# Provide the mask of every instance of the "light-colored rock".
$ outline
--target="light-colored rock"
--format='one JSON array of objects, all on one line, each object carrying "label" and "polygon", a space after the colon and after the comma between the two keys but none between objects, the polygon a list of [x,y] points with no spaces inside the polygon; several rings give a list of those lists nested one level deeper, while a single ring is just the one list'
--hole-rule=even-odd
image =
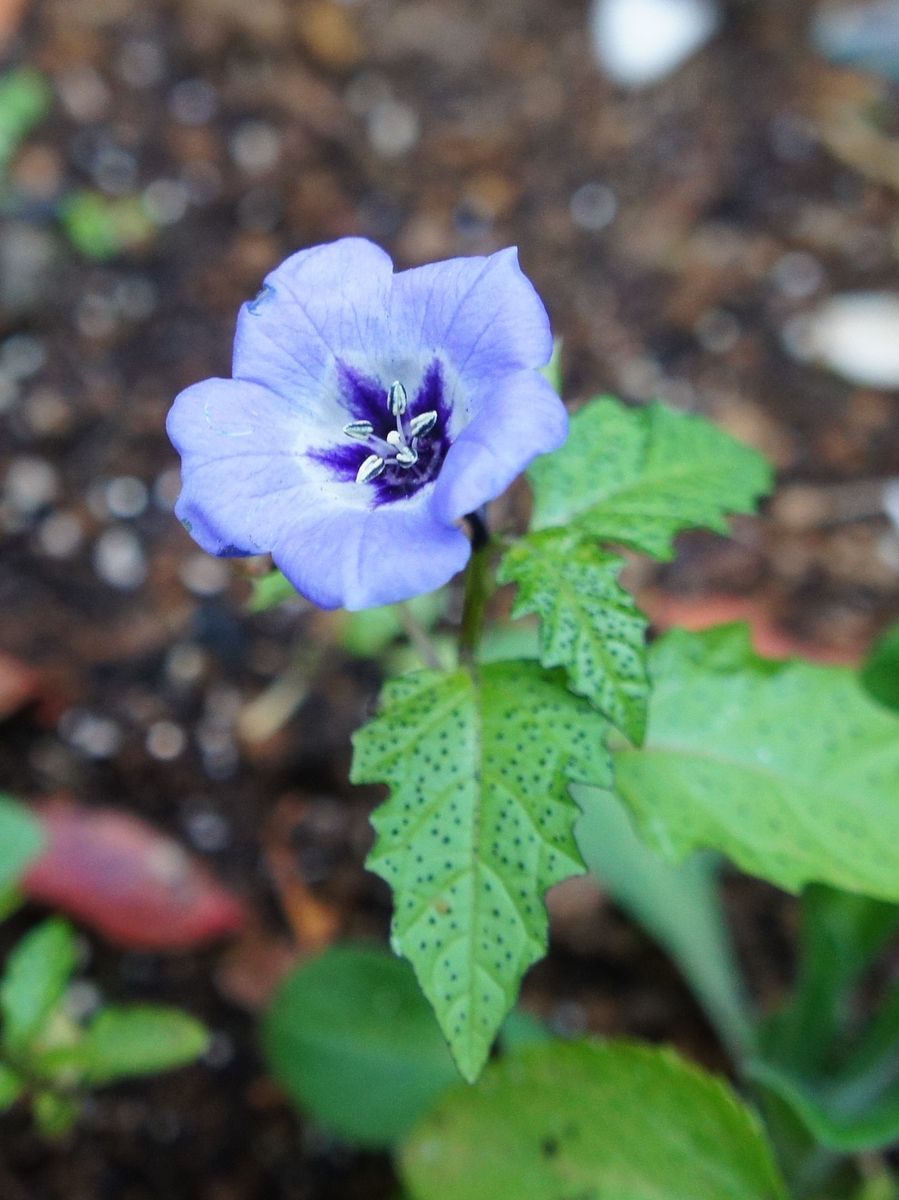
[{"label": "light-colored rock", "polygon": [[818,362],[853,384],[887,390],[899,390],[899,294],[887,292],[859,292],[836,294],[809,315],[793,319],[786,328],[784,338],[787,348],[794,356]]},{"label": "light-colored rock", "polygon": [[596,60],[604,72],[619,84],[634,88],[646,87],[663,79],[677,69],[715,33],[721,19],[713,0],[593,0],[590,18],[590,28]]}]

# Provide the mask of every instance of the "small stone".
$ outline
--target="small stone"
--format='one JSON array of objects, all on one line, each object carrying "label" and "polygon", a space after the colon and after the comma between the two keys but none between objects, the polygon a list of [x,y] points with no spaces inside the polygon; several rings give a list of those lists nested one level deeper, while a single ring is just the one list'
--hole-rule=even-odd
[{"label": "small stone", "polygon": [[265,121],[243,121],[232,134],[229,145],[231,155],[235,163],[247,174],[261,174],[272,169],[279,161],[281,150],[281,139],[277,130]]},{"label": "small stone", "polygon": [[420,136],[420,123],[416,112],[409,106],[392,99],[388,99],[375,104],[368,115],[368,137],[373,150],[383,158],[395,158],[404,155],[416,145]]},{"label": "small stone", "polygon": [[119,55],[117,66],[120,77],[129,87],[141,89],[153,86],[163,78],[166,66],[162,48],[157,42],[144,38],[134,38],[125,42]]},{"label": "small stone", "polygon": [[189,190],[185,183],[179,180],[160,178],[149,184],[143,192],[143,207],[150,220],[157,226],[165,226],[174,224],[181,220],[187,211],[190,199]]},{"label": "small stone", "polygon": [[888,390],[899,389],[899,294],[884,292],[840,293],[832,297],[811,314],[795,318],[786,324],[783,336],[787,348],[795,357],[817,361],[853,384]]},{"label": "small stone", "polygon": [[155,759],[162,761],[172,761],[182,754],[187,744],[187,740],[184,730],[174,722],[167,720],[162,720],[153,723],[148,730],[146,738],[146,747],[149,754]]},{"label": "small stone", "polygon": [[28,456],[22,456],[12,461],[7,471],[4,490],[7,502],[17,511],[24,514],[33,514],[50,505],[58,494],[58,478],[54,467],[44,459]]},{"label": "small stone", "polygon": [[83,528],[77,516],[69,512],[52,513],[40,523],[37,532],[38,543],[41,550],[50,557],[58,559],[65,559],[73,557],[79,549],[83,540]]},{"label": "small stone", "polygon": [[181,581],[187,589],[195,595],[206,597],[221,593],[229,585],[230,573],[226,562],[204,553],[191,554],[182,564],[179,573]]},{"label": "small stone", "polygon": [[590,28],[595,56],[601,68],[616,83],[633,88],[645,87],[658,82],[676,70],[712,37],[719,25],[719,12],[711,0],[594,0],[590,16]]},{"label": "small stone", "polygon": [[142,514],[146,509],[148,502],[148,489],[142,480],[133,476],[121,476],[112,479],[106,484],[105,495],[106,507],[112,516],[123,519],[133,518]]},{"label": "small stone", "polygon": [[208,657],[200,647],[192,643],[186,643],[171,647],[164,664],[164,673],[169,682],[178,687],[185,687],[193,685],[199,681],[205,670]]},{"label": "small stone", "polygon": [[808,299],[822,288],[825,278],[823,269],[819,261],[808,252],[796,251],[787,253],[777,260],[771,270],[770,277],[775,286],[788,298],[796,300]]},{"label": "small stone", "polygon": [[94,546],[92,558],[95,571],[106,582],[118,589],[128,591],[139,587],[147,576],[147,562],[140,541],[132,531],[122,526],[112,526],[101,534]]},{"label": "small stone", "polygon": [[606,227],[613,221],[617,211],[617,200],[611,188],[599,182],[589,182],[578,188],[571,197],[570,211],[573,222],[581,228],[592,232],[596,232]]},{"label": "small stone", "polygon": [[113,720],[85,709],[73,708],[65,712],[60,719],[58,728],[61,735],[68,744],[85,756],[100,760],[113,758],[122,745],[122,732],[120,726]]}]

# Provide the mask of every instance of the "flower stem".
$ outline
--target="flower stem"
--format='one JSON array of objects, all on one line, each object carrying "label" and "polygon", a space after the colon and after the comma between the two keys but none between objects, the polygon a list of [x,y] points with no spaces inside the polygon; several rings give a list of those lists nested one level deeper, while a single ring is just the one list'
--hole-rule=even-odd
[{"label": "flower stem", "polygon": [[488,570],[490,546],[488,542],[474,548],[466,573],[464,604],[459,635],[460,661],[471,666],[475,661],[477,650],[481,639],[487,603],[490,591]]}]

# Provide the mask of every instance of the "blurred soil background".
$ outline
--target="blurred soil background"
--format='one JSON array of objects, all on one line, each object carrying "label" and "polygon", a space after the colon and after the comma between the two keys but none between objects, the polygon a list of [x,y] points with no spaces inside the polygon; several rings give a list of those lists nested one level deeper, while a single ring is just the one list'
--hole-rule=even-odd
[{"label": "blurred soil background", "polygon": [[[761,519],[737,521],[733,539],[690,534],[671,566],[633,565],[631,583],[659,623],[752,615],[761,646],[852,662],[899,612],[896,487],[899,467],[899,384],[814,362],[840,339],[820,323],[833,297],[852,291],[882,293],[899,288],[899,135],[894,88],[881,77],[832,66],[813,48],[808,0],[725,2],[718,29],[690,59],[649,87],[630,91],[599,69],[588,32],[588,0],[0,0],[4,63],[32,65],[49,84],[47,112],[7,156],[0,185],[0,613],[0,785],[29,801],[60,795],[141,815],[179,839],[243,897],[250,917],[236,940],[176,955],[110,946],[94,931],[85,935],[86,968],[111,1000],[154,999],[181,1005],[210,1023],[214,1041],[204,1063],[161,1080],[100,1093],[73,1139],[48,1147],[18,1111],[0,1122],[1,1200],[386,1200],[395,1193],[388,1158],[349,1150],[299,1120],[266,1077],[255,1042],[254,1016],[289,963],[337,937],[386,938],[390,903],[385,887],[362,869],[375,790],[348,786],[349,734],[373,710],[379,669],[340,648],[340,615],[314,613],[300,601],[266,614],[248,616],[243,568],[202,555],[171,514],[179,472],[163,423],[175,392],[203,376],[228,374],[234,314],[269,269],[294,249],[353,233],[380,241],[402,266],[516,244],[565,341],[566,395],[574,404],[602,390],[704,412],[775,460],[782,488]],[[575,882],[553,897],[553,955],[527,978],[524,1001],[557,1029],[668,1039],[709,1066],[727,1064],[673,967],[587,883]],[[763,1004],[775,1001],[789,974],[792,905],[770,888],[735,879],[728,890],[740,946]],[[35,916],[31,909],[3,928],[4,950]],[[497,511],[500,523],[521,518],[524,489]]]}]

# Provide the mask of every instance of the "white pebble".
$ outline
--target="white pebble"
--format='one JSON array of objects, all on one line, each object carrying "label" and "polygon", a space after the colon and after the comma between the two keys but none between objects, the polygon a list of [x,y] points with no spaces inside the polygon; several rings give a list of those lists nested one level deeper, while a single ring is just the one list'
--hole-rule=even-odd
[{"label": "white pebble", "polygon": [[137,517],[145,511],[148,503],[148,489],[142,480],[133,476],[121,476],[112,479],[107,483],[105,498],[106,506],[110,514],[115,517],[125,519]]},{"label": "white pebble", "polygon": [[42,521],[37,530],[38,542],[41,550],[50,557],[58,559],[71,558],[80,548],[83,538],[83,531],[81,523],[75,514],[68,512],[52,513]]},{"label": "white pebble", "polygon": [[5,497],[8,503],[19,512],[29,514],[37,512],[51,503],[56,498],[58,491],[58,482],[57,473],[50,463],[43,459],[29,456],[23,456],[13,460],[8,469],[5,481]]},{"label": "white pebble", "polygon": [[273,126],[261,121],[244,121],[236,128],[230,140],[230,150],[232,158],[239,167],[248,174],[260,174],[272,169],[278,162],[281,150],[281,141],[279,133]]},{"label": "white pebble", "polygon": [[155,759],[162,761],[169,761],[173,760],[182,754],[186,746],[186,736],[182,728],[170,720],[161,720],[152,724],[147,732],[146,741],[146,747],[150,755]]},{"label": "white pebble", "polygon": [[165,660],[164,669],[166,677],[173,685],[183,687],[196,683],[202,675],[206,667],[207,657],[203,650],[198,646],[192,643],[185,643],[172,647]]},{"label": "white pebble", "polygon": [[179,572],[180,578],[185,587],[194,594],[200,596],[213,596],[223,591],[228,585],[230,574],[226,563],[205,553],[191,554],[182,564]]},{"label": "white pebble", "polygon": [[583,185],[575,191],[570,200],[570,213],[575,224],[584,229],[593,232],[601,230],[610,224],[616,215],[617,201],[613,190],[602,183],[590,182]]},{"label": "white pebble", "polygon": [[809,315],[789,321],[782,334],[788,350],[796,357],[817,361],[848,381],[858,385],[887,390],[899,389],[899,294],[883,292],[842,293],[834,296]]},{"label": "white pebble", "polygon": [[121,590],[133,590],[143,582],[147,573],[147,563],[140,541],[131,530],[120,526],[112,526],[101,534],[94,546],[92,558],[95,571],[104,581]]},{"label": "white pebble", "polygon": [[115,721],[84,709],[72,708],[63,714],[59,722],[59,731],[62,736],[72,747],[88,757],[100,760],[113,757],[118,751],[122,742],[122,731]]},{"label": "white pebble", "polygon": [[661,80],[676,70],[714,34],[719,24],[719,12],[711,0],[594,0],[590,16],[590,28],[595,56],[601,68],[615,82],[631,88],[645,87]]},{"label": "white pebble", "polygon": [[798,300],[807,299],[820,289],[824,282],[824,271],[819,261],[809,253],[801,251],[794,251],[786,254],[779,258],[772,268],[770,274],[771,280],[786,297]]},{"label": "white pebble", "polygon": [[382,157],[389,158],[398,157],[406,153],[414,147],[420,137],[420,123],[416,112],[409,106],[388,98],[374,105],[368,115],[368,137],[373,150]]},{"label": "white pebble", "polygon": [[182,181],[160,178],[149,184],[143,194],[143,208],[150,220],[158,226],[172,225],[178,222],[186,213],[190,199],[188,188]]}]

